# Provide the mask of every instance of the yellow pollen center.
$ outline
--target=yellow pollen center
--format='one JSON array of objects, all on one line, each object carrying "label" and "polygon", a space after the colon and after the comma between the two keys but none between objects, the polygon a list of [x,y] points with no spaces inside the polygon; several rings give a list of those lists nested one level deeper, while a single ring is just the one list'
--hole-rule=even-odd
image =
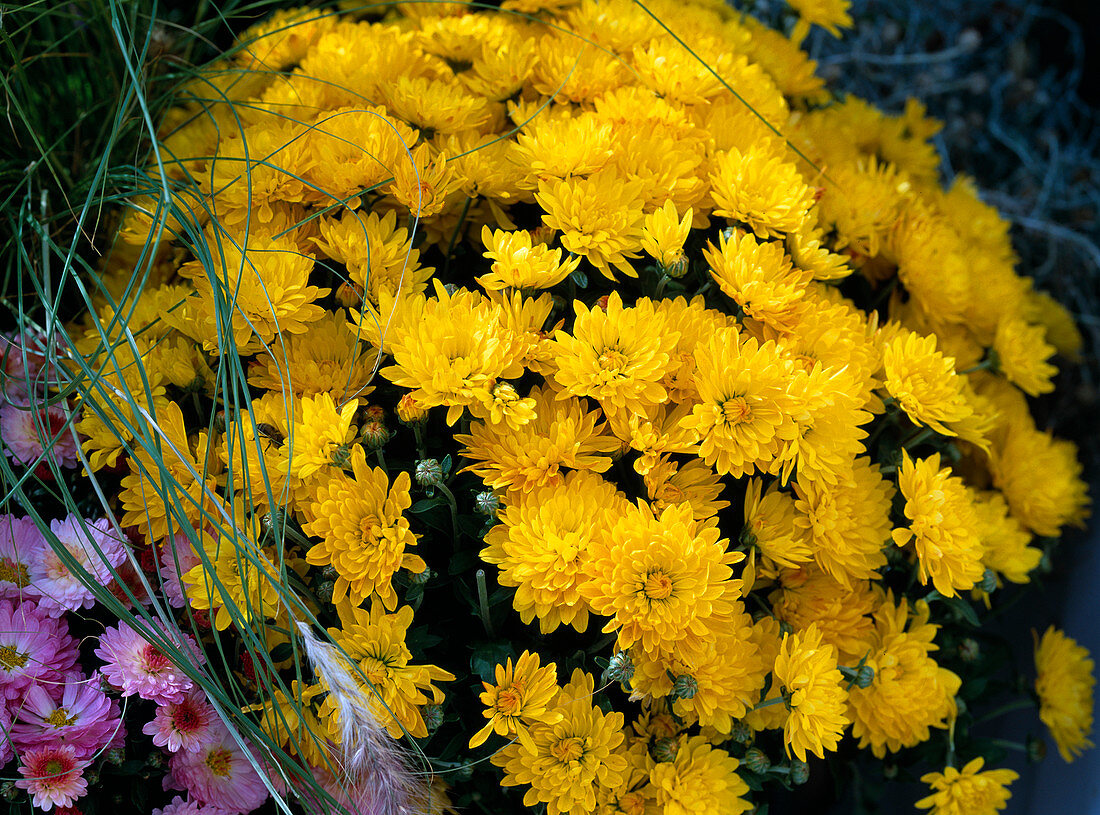
[{"label": "yellow pollen center", "polygon": [[230,774],[231,753],[227,750],[221,749],[209,752],[206,758],[206,763],[213,775],[220,777],[228,777]]},{"label": "yellow pollen center", "polygon": [[46,762],[44,776],[55,781],[60,781],[60,778],[50,778],[58,776],[66,771],[67,769],[64,763],[57,759],[52,759]]},{"label": "yellow pollen center", "polygon": [[658,571],[647,575],[644,590],[645,595],[652,600],[661,600],[666,599],[672,594],[673,586],[671,578],[663,572]]},{"label": "yellow pollen center", "polygon": [[29,659],[29,655],[18,651],[12,646],[0,646],[0,665],[5,669],[10,670],[14,668],[21,668],[25,666]]},{"label": "yellow pollen center", "polygon": [[577,761],[583,756],[584,752],[582,740],[576,737],[570,737],[557,742],[551,746],[550,753],[554,758],[563,763]]},{"label": "yellow pollen center", "polygon": [[727,423],[732,425],[736,425],[746,421],[751,417],[751,407],[745,398],[738,396],[724,402],[722,407],[723,415]]},{"label": "yellow pollen center", "polygon": [[360,522],[360,539],[363,544],[370,546],[377,546],[381,530],[381,525],[378,517],[372,514],[362,518]]},{"label": "yellow pollen center", "polygon": [[522,690],[514,687],[505,689],[501,689],[496,700],[496,708],[502,715],[509,716],[516,716],[522,708],[523,700]]},{"label": "yellow pollen center", "polygon": [[605,371],[616,373],[626,366],[627,362],[626,356],[620,351],[613,349],[606,349],[597,360],[600,368]]},{"label": "yellow pollen center", "polygon": [[2,558],[0,561],[0,582],[12,583],[21,588],[28,586],[30,582],[26,564],[18,563],[8,558]]},{"label": "yellow pollen center", "polygon": [[70,726],[77,721],[78,716],[68,717],[66,708],[58,708],[48,717],[44,721],[48,724],[58,727],[65,727]]}]

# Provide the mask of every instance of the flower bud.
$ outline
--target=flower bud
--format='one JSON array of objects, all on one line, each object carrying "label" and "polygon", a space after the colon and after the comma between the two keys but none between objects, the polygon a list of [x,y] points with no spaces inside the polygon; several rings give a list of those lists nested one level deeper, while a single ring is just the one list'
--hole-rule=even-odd
[{"label": "flower bud", "polygon": [[868,688],[874,681],[875,672],[871,666],[864,664],[856,671],[855,684],[857,688],[864,689]]},{"label": "flower bud", "polygon": [[698,683],[696,679],[689,675],[680,675],[674,680],[671,695],[678,699],[690,699],[694,697],[698,690]]},{"label": "flower bud", "polygon": [[500,507],[500,500],[492,491],[484,491],[475,495],[474,501],[475,507],[475,511],[479,514],[487,516],[491,518],[496,517]]},{"label": "flower bud", "polygon": [[806,783],[809,778],[809,767],[806,762],[796,759],[791,759],[789,778],[794,785],[800,785]]},{"label": "flower bud", "polygon": [[13,781],[4,781],[0,786],[0,798],[9,802],[17,800],[21,793]]},{"label": "flower bud", "polygon": [[434,575],[431,569],[425,568],[422,572],[410,574],[410,582],[414,585],[425,585]]},{"label": "flower bud", "polygon": [[972,638],[966,637],[960,641],[957,647],[959,657],[961,661],[968,664],[977,661],[981,655],[979,643]]},{"label": "flower bud", "polygon": [[984,572],[981,580],[976,586],[976,588],[983,592],[990,593],[997,588],[997,581],[995,573],[991,569],[987,568]]},{"label": "flower bud", "polygon": [[334,581],[339,577],[339,573],[335,567],[331,565],[325,565],[320,571],[320,576],[322,580],[329,581]]},{"label": "flower bud", "polygon": [[1040,763],[1045,759],[1047,747],[1045,740],[1036,738],[1030,735],[1026,739],[1026,753],[1028,761],[1032,763]]},{"label": "flower bud", "polygon": [[670,737],[662,737],[655,740],[650,747],[650,755],[657,763],[665,763],[674,761],[677,755],[679,746],[677,739]]},{"label": "flower bud", "polygon": [[435,732],[443,723],[444,716],[442,707],[438,705],[426,705],[421,710],[425,725],[429,733]]},{"label": "flower bud", "polygon": [[381,421],[368,421],[361,427],[361,437],[363,445],[369,450],[374,450],[383,446],[390,439],[390,433]]},{"label": "flower bud", "polygon": [[427,416],[427,410],[420,406],[413,395],[407,392],[398,403],[396,410],[397,417],[400,423],[408,425],[418,424],[426,420]]},{"label": "flower bud", "polygon": [[678,258],[667,266],[663,267],[663,271],[669,277],[675,279],[681,278],[687,273],[689,266],[688,259],[682,253]]},{"label": "flower bud", "polygon": [[323,603],[331,603],[334,595],[335,586],[334,582],[328,581],[322,581],[317,584],[315,588],[315,595],[318,600]]},{"label": "flower bud", "polygon": [[107,762],[116,766],[121,766],[125,761],[125,752],[124,748],[111,748],[106,751],[105,756]]},{"label": "flower bud", "polygon": [[423,486],[439,486],[442,482],[443,475],[441,463],[436,459],[424,459],[417,462],[415,467],[414,476],[417,483]]},{"label": "flower bud", "polygon": [[148,755],[146,759],[146,764],[151,767],[158,768],[165,766],[167,762],[164,753],[159,750],[153,750]]},{"label": "flower bud", "polygon": [[383,422],[385,417],[385,409],[378,405],[370,405],[365,409],[364,414],[365,420],[369,422],[372,421]]},{"label": "flower bud", "polygon": [[765,752],[757,747],[748,749],[740,763],[752,772],[760,774],[765,773],[771,766],[770,760]]},{"label": "flower bud", "polygon": [[614,681],[629,686],[634,674],[634,666],[628,651],[618,651],[610,659],[609,664],[602,677],[604,681]]},{"label": "flower bud", "polygon": [[892,780],[896,778],[898,774],[898,765],[893,762],[884,762],[882,765],[882,769],[883,777],[888,780]]},{"label": "flower bud", "polygon": [[730,735],[732,740],[738,744],[745,745],[752,743],[754,736],[752,729],[743,721],[737,720],[733,722]]}]

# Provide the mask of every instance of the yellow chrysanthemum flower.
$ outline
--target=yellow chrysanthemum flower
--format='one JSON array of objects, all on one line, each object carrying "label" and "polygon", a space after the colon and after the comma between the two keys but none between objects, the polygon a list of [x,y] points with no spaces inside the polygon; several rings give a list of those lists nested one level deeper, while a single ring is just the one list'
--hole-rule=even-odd
[{"label": "yellow chrysanthemum flower", "polygon": [[774,616],[799,631],[814,623],[821,633],[822,641],[836,647],[840,663],[848,665],[856,665],[867,653],[873,627],[872,614],[879,604],[879,599],[868,580],[853,581],[851,588],[843,586],[815,565],[811,564],[798,568],[781,570],[777,577],[777,586],[768,596]]},{"label": "yellow chrysanthemum flower", "polygon": [[1008,502],[1011,513],[1037,535],[1058,537],[1060,528],[1066,525],[1082,526],[1089,515],[1090,500],[1087,485],[1081,477],[1083,468],[1078,458],[1077,446],[1068,440],[1057,439],[1049,432],[1036,430],[1028,417],[1027,423],[1011,422],[1001,444],[995,447],[991,460],[994,485],[1000,489]]},{"label": "yellow chrysanthemum flower", "polygon": [[1040,640],[1036,636],[1035,661],[1037,676],[1035,685],[1040,701],[1040,717],[1051,733],[1064,760],[1070,763],[1094,743],[1089,739],[1093,726],[1093,690],[1095,685],[1094,664],[1088,650],[1051,625]]},{"label": "yellow chrysanthemum flower", "polygon": [[[411,665],[412,655],[405,642],[406,632],[413,619],[413,608],[404,605],[392,614],[387,614],[380,603],[372,602],[369,610],[353,606],[347,598],[336,604],[342,627],[328,629],[329,635],[370,682],[359,689],[363,702],[369,705],[379,723],[396,739],[400,739],[406,731],[414,737],[422,738],[428,735],[421,708],[428,704],[438,705],[444,701],[444,693],[432,683],[455,680],[455,675],[434,665]],[[330,738],[338,742],[340,730],[338,707],[331,693],[321,705],[320,716],[329,726]]]},{"label": "yellow chrysanthemum flower", "polygon": [[1011,382],[1032,397],[1055,390],[1052,378],[1057,374],[1057,368],[1047,361],[1055,352],[1055,348],[1045,342],[1045,331],[1042,326],[1030,324],[1020,317],[1006,316],[999,321],[993,344],[999,371]]},{"label": "yellow chrysanthemum flower", "polygon": [[298,401],[301,416],[295,419],[286,440],[288,472],[297,479],[309,479],[323,469],[338,462],[339,457],[348,450],[356,431],[352,423],[359,402],[353,400],[338,407],[329,393],[322,393],[315,396],[307,396]]},{"label": "yellow chrysanthemum flower", "polygon": [[804,182],[795,165],[784,161],[766,148],[761,149],[754,146],[744,153],[735,148],[720,154],[715,161],[715,168],[711,175],[711,195],[715,203],[715,214],[746,223],[759,238],[778,237],[802,230],[814,201],[814,190]]},{"label": "yellow chrysanthemum flower", "polygon": [[263,702],[245,707],[244,712],[258,712],[260,716],[259,726],[273,741],[292,755],[298,755],[311,765],[323,766],[334,758],[330,752],[329,729],[318,717],[314,699],[325,691],[320,685],[309,685],[293,679],[288,686],[289,694],[277,687],[264,691],[265,697]]},{"label": "yellow chrysanthemum flower", "polygon": [[791,39],[796,42],[801,42],[805,35],[809,25],[815,24],[824,28],[835,37],[841,37],[839,27],[850,28],[854,22],[848,13],[850,6],[850,0],[788,0],[788,4],[798,13],[800,18],[799,25],[805,25],[805,30],[798,27],[792,32]]},{"label": "yellow chrysanthemum flower", "polygon": [[655,789],[657,803],[667,815],[737,815],[753,808],[744,797],[750,789],[737,772],[739,762],[723,750],[714,747],[702,736],[681,736],[675,746],[675,756],[671,761],[659,763],[650,758],[650,780]]},{"label": "yellow chrysanthemum flower", "polygon": [[1002,494],[996,491],[971,491],[978,532],[984,548],[983,564],[1013,583],[1028,583],[1030,573],[1038,566],[1043,554],[1040,548],[1029,546],[1033,536],[1017,518],[1009,514],[1009,508]]},{"label": "yellow chrysanthemum flower", "polygon": [[[538,58],[530,79],[530,87],[544,96],[554,98],[561,102],[589,103],[624,84],[630,79],[629,67],[625,61],[601,48],[578,39],[572,32],[552,31],[539,39]],[[525,6],[556,7],[564,0],[515,0]]]},{"label": "yellow chrysanthemum flower", "polygon": [[638,642],[645,651],[678,650],[688,657],[700,653],[706,641],[713,637],[713,629],[728,620],[742,583],[732,578],[731,565],[745,558],[742,553],[728,552],[716,526],[694,522],[690,506],[678,505],[669,507],[657,518],[644,504],[618,518],[606,540],[595,540],[588,564],[588,581],[579,588],[582,596],[588,599],[595,613],[613,618],[603,627],[605,632],[618,630],[618,648],[623,651]]},{"label": "yellow chrysanthemum flower", "polygon": [[517,161],[529,169],[525,186],[535,189],[540,178],[544,180],[588,176],[604,167],[612,159],[612,125],[589,112],[571,116],[540,115],[528,124],[517,137],[518,148]]},{"label": "yellow chrysanthemum flower", "polygon": [[970,589],[981,580],[984,570],[982,565],[983,547],[978,532],[978,523],[970,496],[961,478],[952,475],[950,467],[940,468],[940,453],[914,462],[903,449],[903,459],[898,478],[901,491],[906,500],[905,515],[910,521],[910,529],[899,528],[892,531],[892,538],[899,547],[912,541],[918,558],[920,582],[925,585],[931,580],[937,591],[945,597],[954,597],[958,591]]},{"label": "yellow chrysanthemum flower", "polygon": [[618,516],[633,508],[615,486],[590,471],[570,472],[561,483],[539,486],[508,505],[500,517],[502,522],[491,529],[485,539],[487,546],[481,553],[482,559],[501,568],[498,578],[500,585],[518,587],[512,603],[523,621],[529,625],[537,615],[541,633],[549,633],[565,623],[584,633],[588,625],[589,603],[579,592],[595,542],[606,537]]},{"label": "yellow chrysanthemum flower", "polygon": [[350,456],[351,476],[334,469],[312,489],[313,499],[305,511],[308,521],[302,526],[308,535],[322,538],[305,553],[308,564],[321,566],[332,565],[337,573],[333,594],[334,602],[347,596],[352,604],[359,605],[372,596],[379,598],[386,609],[391,611],[396,607],[397,597],[391,582],[393,575],[402,567],[415,574],[423,572],[427,566],[420,557],[407,551],[418,542],[402,513],[412,504],[409,494],[411,482],[407,472],[401,472],[391,485],[385,470],[368,466],[365,452],[360,445],[355,445]]},{"label": "yellow chrysanthemum flower", "polygon": [[492,755],[492,763],[504,769],[504,786],[532,785],[523,797],[524,805],[530,807],[545,802],[548,815],[587,815],[595,810],[597,789],[613,789],[621,785],[628,764],[621,748],[623,741],[623,714],[615,712],[606,714],[593,703],[594,682],[591,676],[576,668],[569,683],[561,689],[554,709],[563,717],[557,724],[534,724],[530,729],[531,744],[515,743]]},{"label": "yellow chrysanthemum flower", "polygon": [[753,623],[738,601],[729,622],[713,629],[711,637],[697,656],[688,656],[681,648],[659,649],[651,653],[639,648],[630,651],[635,673],[631,679],[632,699],[665,699],[674,714],[685,723],[697,723],[723,734],[730,734],[734,721],[743,717],[757,700],[771,662],[765,663],[753,638]]},{"label": "yellow chrysanthemum flower", "polygon": [[326,312],[324,317],[312,324],[308,333],[286,337],[254,362],[248,369],[248,382],[252,386],[278,392],[288,392],[300,398],[309,394],[328,393],[336,400],[345,401],[368,396],[374,389],[369,385],[376,355],[361,347],[346,327],[346,319],[342,311]]},{"label": "yellow chrysanthemum flower", "polygon": [[1014,771],[1007,769],[982,771],[985,759],[979,756],[966,764],[961,771],[953,767],[946,767],[943,773],[935,772],[923,775],[920,780],[932,788],[933,794],[915,803],[916,808],[931,810],[929,815],[994,815],[1005,807],[1011,795],[1006,787],[1020,776]]},{"label": "yellow chrysanthemum flower", "polygon": [[832,645],[824,644],[817,626],[812,623],[808,628],[798,633],[785,635],[774,668],[775,681],[784,695],[788,695],[789,714],[784,725],[784,743],[788,753],[805,762],[807,750],[822,759],[826,750],[835,751],[844,729],[850,722],[845,711],[846,692],[843,686],[843,677],[837,666],[837,651]]},{"label": "yellow chrysanthemum flower", "polygon": [[724,293],[736,302],[744,314],[777,330],[787,332],[797,323],[800,310],[805,307],[804,297],[812,274],[793,267],[780,242],[759,241],[750,233],[735,230],[727,237],[721,234],[719,249],[709,244],[703,253],[711,268],[711,275]]},{"label": "yellow chrysanthemum flower", "polygon": [[953,436],[957,434],[943,423],[963,422],[974,412],[964,395],[963,388],[964,381],[955,371],[955,361],[936,350],[936,339],[934,335],[924,337],[905,330],[888,342],[883,351],[886,390],[914,422],[927,425],[942,435]]},{"label": "yellow chrysanthemum flower", "polygon": [[539,182],[539,190],[535,198],[544,211],[543,222],[546,226],[560,231],[562,245],[570,252],[583,256],[608,279],[614,281],[613,268],[630,277],[638,277],[628,259],[637,257],[641,243],[643,216],[642,182],[626,181],[613,168],[600,171],[586,178],[551,179]]},{"label": "yellow chrysanthemum flower", "polygon": [[853,736],[860,739],[860,748],[870,746],[876,758],[927,741],[930,727],[945,728],[956,710],[954,699],[962,683],[959,677],[936,663],[929,653],[939,648],[933,642],[939,626],[929,623],[929,608],[926,602],[918,600],[912,615],[906,598],[895,604],[892,592],[888,594],[874,614],[875,627],[869,639],[870,651],[866,663],[874,672],[873,680],[867,688],[852,687],[849,693],[849,710],[853,725]]},{"label": "yellow chrysanthemum flower", "polygon": [[251,26],[238,36],[237,41],[240,48],[234,54],[234,61],[252,70],[275,72],[281,72],[297,64],[316,43],[320,36],[335,27],[338,20],[336,16],[305,7],[277,10],[262,22]]},{"label": "yellow chrysanthemum flower", "polygon": [[693,212],[690,206],[681,219],[675,205],[670,198],[659,208],[644,217],[641,243],[643,250],[659,264],[665,272],[674,276],[681,276],[686,270],[686,261],[682,250],[691,228]]},{"label": "yellow chrysanthemum flower", "polygon": [[401,211],[422,219],[437,215],[444,209],[450,195],[458,189],[461,180],[447,162],[445,155],[425,143],[421,143],[408,155],[402,154],[395,161],[392,171],[393,181],[383,189]]},{"label": "yellow chrysanthemum flower", "polygon": [[1027,303],[1028,317],[1043,327],[1045,332],[1044,341],[1055,347],[1059,354],[1072,361],[1079,360],[1084,341],[1071,313],[1067,308],[1045,292],[1032,291]]},{"label": "yellow chrysanthemum flower", "polygon": [[525,650],[513,665],[512,658],[508,657],[506,665],[498,664],[495,669],[495,684],[483,682],[484,691],[479,698],[487,709],[482,713],[490,721],[470,739],[469,748],[481,746],[492,732],[507,738],[516,737],[523,747],[534,754],[537,750],[528,728],[533,724],[554,725],[564,718],[563,712],[551,706],[558,693],[556,666],[553,662],[540,667],[540,655]]},{"label": "yellow chrysanthemum flower", "polygon": [[887,562],[882,545],[889,540],[891,528],[890,511],[895,490],[892,484],[881,476],[878,465],[872,464],[868,457],[861,457],[853,464],[852,478],[833,487],[815,481],[795,484],[798,512],[797,525],[809,531],[815,560],[822,569],[843,585],[850,586],[852,581],[873,578],[875,571]]},{"label": "yellow chrysanthemum flower", "polygon": [[581,399],[557,400],[552,390],[534,387],[529,394],[535,402],[535,418],[517,430],[484,422],[472,422],[469,435],[456,434],[455,440],[464,446],[463,455],[475,462],[464,469],[478,475],[490,488],[507,490],[512,501],[542,485],[562,483],[564,476],[560,469],[565,468],[603,473],[612,466],[611,453],[621,450],[621,443],[608,433],[598,409],[589,410]]},{"label": "yellow chrysanthemum flower", "polygon": [[679,466],[664,454],[660,459],[643,477],[650,503],[655,513],[659,514],[672,505],[687,504],[691,507],[694,519],[701,521],[714,516],[720,511],[729,506],[729,502],[718,498],[725,489],[725,483],[701,460],[693,459]]},{"label": "yellow chrysanthemum flower", "polygon": [[782,567],[794,567],[813,559],[813,551],[807,542],[807,530],[796,525],[797,512],[794,498],[788,493],[780,491],[778,483],[774,481],[765,494],[762,479],[752,478],[747,484],[744,502],[744,512],[745,524],[740,536],[740,541],[743,545],[757,548],[769,564]]},{"label": "yellow chrysanthemum flower", "polygon": [[482,231],[481,239],[486,249],[484,256],[493,260],[490,273],[475,279],[485,290],[494,291],[510,288],[539,289],[551,288],[577,269],[580,257],[567,258],[562,262],[562,249],[551,249],[544,244],[533,243],[531,234],[525,230],[510,232],[491,229],[487,224]]},{"label": "yellow chrysanthemum flower", "polygon": [[589,396],[597,400],[606,413],[622,411],[645,414],[651,406],[659,405],[667,399],[667,393],[660,383],[670,366],[670,353],[675,346],[679,334],[664,327],[657,319],[652,301],[643,298],[633,307],[624,307],[619,294],[614,291],[607,300],[606,308],[594,307],[590,309],[580,301],[574,301],[576,317],[571,334],[560,330],[555,333],[553,355],[557,368],[554,379],[562,389],[558,398]]},{"label": "yellow chrysanthemum flower", "polygon": [[480,130],[489,123],[493,115],[491,103],[483,97],[469,94],[461,83],[448,79],[408,76],[398,76],[394,81],[386,83],[382,88],[386,108],[418,129],[429,138],[436,133],[446,135],[468,130]]},{"label": "yellow chrysanthemum flower", "polygon": [[700,439],[700,456],[721,474],[742,477],[760,469],[766,471],[778,452],[780,442],[792,439],[797,432],[796,420],[801,407],[789,393],[789,385],[793,375],[793,365],[782,357],[774,342],[761,343],[735,329],[723,329],[698,344],[694,353],[697,368],[696,381],[701,401],[683,421],[684,426],[695,431]]}]

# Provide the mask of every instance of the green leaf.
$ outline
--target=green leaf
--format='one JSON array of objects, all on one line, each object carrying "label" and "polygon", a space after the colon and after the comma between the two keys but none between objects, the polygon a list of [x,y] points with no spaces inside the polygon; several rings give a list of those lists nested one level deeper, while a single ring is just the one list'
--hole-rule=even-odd
[{"label": "green leaf", "polygon": [[587,288],[588,284],[588,278],[585,272],[578,269],[570,274],[571,278],[578,288],[583,289]]},{"label": "green leaf", "polygon": [[495,682],[495,669],[497,665],[505,663],[509,657],[514,656],[514,650],[511,643],[506,641],[500,641],[491,643],[478,643],[470,660],[471,672],[480,677],[483,681],[491,683]]},{"label": "green leaf", "polygon": [[972,605],[964,598],[960,596],[950,598],[944,598],[943,602],[960,618],[972,626],[976,628],[981,625],[976,612]]},{"label": "green leaf", "polygon": [[414,514],[421,514],[429,511],[434,508],[443,506],[446,503],[444,498],[440,497],[433,497],[419,500],[412,504],[408,511]]}]

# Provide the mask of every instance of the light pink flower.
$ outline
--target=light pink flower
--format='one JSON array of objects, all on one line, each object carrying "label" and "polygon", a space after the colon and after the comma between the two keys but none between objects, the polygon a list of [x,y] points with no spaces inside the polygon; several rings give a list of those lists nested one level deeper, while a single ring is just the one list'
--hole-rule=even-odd
[{"label": "light pink flower", "polygon": [[40,349],[44,347],[44,333],[33,331],[22,335],[10,334],[0,335],[0,401],[27,405],[29,392],[33,390],[37,392],[44,390],[45,383],[41,373],[48,361]]},{"label": "light pink flower", "polygon": [[152,815],[229,815],[225,811],[217,807],[201,804],[190,799],[186,800],[179,796],[175,796],[169,804],[163,808],[157,808],[152,811]]},{"label": "light pink flower", "polygon": [[186,534],[182,532],[178,532],[169,538],[166,544],[158,554],[159,566],[159,573],[162,579],[162,593],[171,606],[182,609],[186,604],[184,590],[181,584],[181,575],[186,573],[201,562]]},{"label": "light pink flower", "polygon": [[66,425],[66,411],[59,405],[38,407],[39,402],[32,406],[17,405],[9,403],[0,408],[0,437],[6,454],[17,463],[28,465],[37,462],[45,449],[47,453],[44,458],[51,458],[60,467],[75,467],[78,463],[77,448],[74,434]]},{"label": "light pink flower", "polygon": [[0,599],[0,696],[10,700],[20,699],[29,686],[42,682],[49,683],[58,681],[74,668],[77,656],[76,643],[69,634],[63,621],[44,616],[33,601],[18,602]]},{"label": "light pink flower", "polygon": [[21,763],[18,769],[23,778],[16,781],[15,786],[31,793],[33,806],[48,811],[55,806],[62,807],[69,806],[87,792],[87,783],[82,773],[92,762],[79,759],[73,747],[69,745],[44,745],[27,750],[21,757]]},{"label": "light pink flower", "polygon": [[28,518],[20,518],[10,515],[0,515],[0,598],[25,599],[40,599],[40,594],[35,582],[39,574],[39,551],[47,545],[45,538],[32,520]]},{"label": "light pink flower", "polygon": [[174,780],[185,788],[196,801],[223,809],[231,815],[243,815],[259,807],[269,796],[268,789],[248,758],[221,721],[215,723],[212,741],[202,749],[194,752],[180,751],[171,755],[169,766]]},{"label": "light pink flower", "polygon": [[62,560],[54,546],[48,543],[40,552],[40,561],[36,567],[42,574],[34,583],[42,595],[41,606],[53,616],[60,616],[64,611],[92,607],[96,601],[88,583],[94,583],[103,588],[112,582],[111,569],[119,566],[126,557],[126,543],[113,532],[107,520],[87,521],[82,525],[76,517],[63,520],[51,522],[50,528],[57,541],[80,565],[84,575],[80,576],[73,574]]},{"label": "light pink flower", "polygon": [[[93,653],[106,663],[101,671],[111,685],[121,690],[123,696],[135,695],[162,705],[181,702],[193,686],[192,680],[152,642],[125,623],[121,623],[116,627],[108,628],[100,638],[99,648]],[[205,657],[191,636],[182,632],[166,630],[160,623],[147,622],[151,629],[157,632],[162,639],[173,644],[189,664],[198,665],[205,663]]]},{"label": "light pink flower", "polygon": [[14,712],[18,720],[11,730],[11,739],[21,752],[49,743],[73,746],[79,759],[91,758],[112,740],[121,723],[117,707],[112,710],[111,700],[99,689],[98,684],[76,673],[66,679],[60,701],[56,700],[41,686],[30,686],[24,699]]},{"label": "light pink flower", "polygon": [[158,706],[153,720],[146,724],[143,728],[144,733],[153,737],[154,745],[165,748],[172,753],[182,750],[193,752],[204,748],[218,733],[214,725],[219,722],[215,711],[199,688],[193,688],[180,703],[170,703]]}]

